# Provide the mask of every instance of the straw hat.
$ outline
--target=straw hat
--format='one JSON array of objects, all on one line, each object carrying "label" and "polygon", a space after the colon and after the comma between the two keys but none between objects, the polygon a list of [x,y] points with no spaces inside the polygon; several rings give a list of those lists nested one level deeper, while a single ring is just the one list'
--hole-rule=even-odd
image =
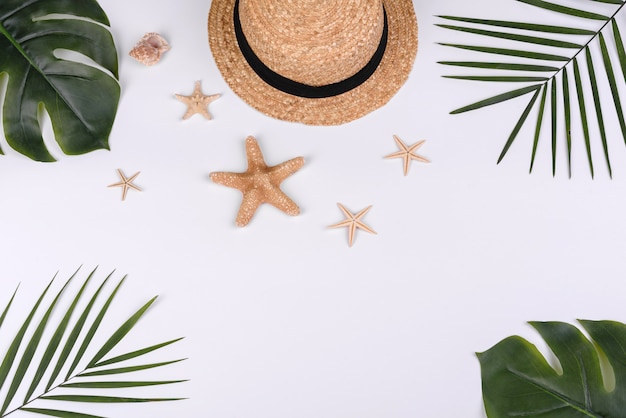
[{"label": "straw hat", "polygon": [[247,103],[265,114],[280,119],[314,125],[337,125],[357,119],[386,104],[408,78],[417,52],[417,24],[412,0],[213,0],[208,19],[209,43],[217,65],[228,85]]}]

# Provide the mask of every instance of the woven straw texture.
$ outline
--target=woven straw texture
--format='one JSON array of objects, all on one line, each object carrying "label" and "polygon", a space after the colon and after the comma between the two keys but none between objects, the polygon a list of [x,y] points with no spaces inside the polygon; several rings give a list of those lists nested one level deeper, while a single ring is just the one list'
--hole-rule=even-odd
[{"label": "woven straw texture", "polygon": [[313,99],[294,96],[276,89],[267,84],[249,67],[238,46],[233,24],[234,0],[213,0],[208,18],[209,42],[216,64],[230,88],[247,103],[261,112],[277,119],[314,125],[338,125],[357,119],[386,104],[405,82],[412,68],[417,49],[417,25],[412,0],[277,0],[240,0],[239,13],[242,29],[255,54],[272,70],[295,81],[314,86],[333,83],[346,79],[362,68],[371,58],[379,44],[383,25],[382,4],[387,14],[388,26],[388,41],[383,59],[370,78],[356,88],[337,96]]}]

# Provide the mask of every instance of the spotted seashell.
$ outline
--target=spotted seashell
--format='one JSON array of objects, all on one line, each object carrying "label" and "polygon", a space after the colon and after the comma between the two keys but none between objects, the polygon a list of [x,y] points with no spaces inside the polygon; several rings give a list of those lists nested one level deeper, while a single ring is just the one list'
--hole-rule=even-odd
[{"label": "spotted seashell", "polygon": [[153,65],[159,62],[162,54],[171,49],[167,41],[160,35],[154,32],[149,33],[146,33],[129,53],[130,56],[147,66]]}]

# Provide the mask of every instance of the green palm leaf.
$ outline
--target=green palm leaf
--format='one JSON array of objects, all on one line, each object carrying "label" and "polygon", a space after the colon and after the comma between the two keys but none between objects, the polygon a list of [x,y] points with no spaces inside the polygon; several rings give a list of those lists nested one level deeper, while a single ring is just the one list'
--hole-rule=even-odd
[{"label": "green palm leaf", "polygon": [[48,396],[42,396],[41,399],[63,401],[87,403],[140,403],[151,402],[168,401],[181,400],[184,398],[140,398],[120,397],[110,396],[88,395],[52,395]]},{"label": "green palm leaf", "polygon": [[551,117],[552,125],[551,134],[552,142],[551,140],[552,154],[552,172],[555,176],[556,168],[556,154],[557,150],[556,146],[557,142],[557,88],[556,81],[554,78],[551,82]]},{"label": "green palm leaf", "polygon": [[531,173],[534,163],[537,149],[542,125],[547,93],[547,86],[542,87],[542,96],[539,109],[538,116],[536,123],[531,160],[530,169]]},{"label": "green palm leaf", "polygon": [[160,385],[184,382],[186,380],[171,380],[169,381],[117,381],[95,382],[87,382],[69,383],[60,385],[60,387],[69,388],[117,388],[140,387]]},{"label": "green palm leaf", "polygon": [[154,363],[135,366],[124,367],[109,369],[105,369],[89,372],[86,371],[79,374],[76,376],[83,377],[89,377],[111,375],[115,375],[129,373],[160,367],[179,362],[186,359],[178,359],[174,360],[165,362]]},{"label": "green palm leaf", "polygon": [[118,356],[105,360],[97,362],[93,367],[98,367],[112,364],[125,361],[143,355],[179,341],[183,338],[178,338],[162,343],[158,344],[139,350],[138,350]]},{"label": "green palm leaf", "polygon": [[[0,5],[0,74],[8,74],[8,84],[3,110],[3,126],[7,143],[18,152],[38,161],[55,161],[44,142],[37,116],[40,107],[44,106],[50,117],[56,141],[64,153],[71,155],[80,154],[99,149],[108,149],[108,139],[115,116],[120,95],[120,88],[117,78],[118,66],[116,49],[108,27],[109,23],[106,15],[95,0],[68,1],[64,0],[1,0]],[[84,56],[84,60],[67,60],[57,51],[71,51]]]},{"label": "green palm leaf", "polygon": [[587,19],[598,20],[606,20],[609,18],[603,15],[574,8],[560,5],[548,2],[541,0],[517,0],[517,1],[545,9],[569,15]]},{"label": "green palm leaf", "polygon": [[[500,39],[500,45],[496,47],[480,42],[463,44],[441,43],[442,45],[474,52],[485,58],[468,61],[439,61],[442,65],[475,71],[469,74],[443,75],[447,78],[482,82],[528,84],[454,110],[452,114],[467,112],[533,93],[531,101],[523,110],[498,159],[499,164],[509,150],[531,114],[535,114],[530,170],[533,170],[539,139],[542,135],[544,113],[546,109],[546,99],[536,100],[540,89],[544,94],[549,90],[549,101],[552,173],[556,176],[557,164],[557,150],[562,142],[567,154],[567,171],[571,178],[572,145],[578,141],[584,144],[592,178],[594,174],[592,143],[601,146],[609,177],[613,172],[610,156],[611,132],[607,129],[606,122],[609,112],[619,122],[622,140],[626,144],[626,118],[623,112],[620,91],[626,87],[626,54],[617,18],[626,3],[621,0],[588,0],[584,2],[571,0],[571,6],[542,0],[515,0],[539,9],[544,13],[558,13],[573,21],[570,26],[555,26],[538,23],[452,16],[439,16],[442,20],[456,22],[456,25],[438,24],[444,29],[461,32],[485,41]],[[597,135],[590,131],[588,114],[595,114]],[[581,28],[589,22],[598,22],[596,31]],[[602,92],[599,87],[600,83],[608,83],[611,92]],[[615,76],[618,61],[622,77]],[[579,118],[573,118],[572,109],[577,109]],[[613,39],[612,45],[605,39],[608,35]],[[584,61],[584,67],[580,67],[578,57]],[[568,76],[568,72],[573,72],[573,81]],[[602,59],[594,59],[595,51]],[[560,132],[559,126],[565,126],[564,132]],[[542,36],[528,35],[529,31]],[[526,46],[518,49],[518,44]],[[580,119],[580,123],[571,123]]]},{"label": "green palm leaf", "polygon": [[22,408],[23,411],[28,412],[36,413],[49,416],[64,418],[103,418],[105,417],[93,415],[73,412],[69,411],[65,411],[48,409],[34,408]]},{"label": "green palm leaf", "polygon": [[[466,18],[451,16],[438,16],[441,18],[454,21],[499,27],[528,30],[537,32],[566,34],[579,35],[593,35],[596,33],[589,30],[577,28],[557,26],[521,22],[517,22],[497,20]],[[620,4],[621,0],[615,0]]]},{"label": "green palm leaf", "polygon": [[[477,354],[481,367],[484,406],[489,418],[513,417],[570,418],[622,418],[626,409],[626,351],[626,325],[618,322],[581,320],[580,323],[590,337],[591,341],[575,326],[560,322],[531,322],[557,358],[561,370],[555,370],[535,346],[523,338],[516,336],[506,338],[488,350]],[[615,375],[615,387],[608,391],[604,383],[601,352]]]},{"label": "green palm leaf", "polygon": [[543,45],[564,48],[578,49],[582,48],[582,45],[570,42],[524,35],[512,34],[513,33],[484,30],[466,27],[462,27],[451,25],[442,25],[440,27],[453,30],[490,37],[505,39],[528,43],[539,45]]},{"label": "green palm leaf", "polygon": [[[571,109],[569,93],[569,80],[567,70],[565,67],[563,70],[562,82],[563,94],[564,120],[565,118],[565,130],[567,151],[568,171],[570,178],[571,176]],[[553,160],[553,175],[555,174],[556,166],[556,160]],[[553,151],[553,156],[555,153]]]},{"label": "green palm leaf", "polygon": [[585,144],[591,176],[594,177],[594,169],[591,150],[590,134],[589,131],[585,102],[578,60],[574,57],[573,65],[577,95],[579,105],[579,109]]},{"label": "green palm leaf", "polygon": [[[53,312],[58,308],[78,271],[68,279],[52,300],[46,304],[46,296],[54,281],[49,283],[32,308],[11,342],[0,364],[0,388],[7,382],[11,382],[8,388],[0,397],[0,417],[6,417],[16,412],[21,411],[57,417],[96,418],[102,417],[81,412],[33,407],[39,400],[73,402],[78,404],[89,403],[136,403],[170,401],[184,399],[179,397],[145,397],[127,396],[126,392],[133,389],[180,383],[186,380],[143,380],[139,379],[95,381],[89,378],[93,376],[114,376],[131,373],[135,375],[143,370],[158,368],[181,361],[181,359],[144,364],[132,364],[112,369],[100,369],[104,365],[115,364],[141,358],[147,354],[177,342],[179,338],[144,347],[107,359],[102,359],[128,336],[139,320],[148,310],[156,298],[151,299],[108,336],[102,336],[105,343],[98,349],[93,346],[97,335],[101,334],[101,326],[105,321],[112,302],[125,278],[118,283],[100,308],[92,315],[102,292],[111,275],[107,276],[82,308],[83,298],[94,275],[95,270],[89,274],[75,293],[48,340],[44,341],[45,329],[52,324]],[[86,390],[92,393],[70,394],[55,394],[57,388]],[[16,295],[16,290],[0,317],[0,327],[7,317]],[[23,401],[17,403],[15,396],[23,385],[27,393]],[[90,352],[92,359],[83,366],[83,357]],[[25,379],[32,367],[34,371],[32,382]],[[58,378],[63,369],[68,369],[65,376],[60,382]],[[40,388],[42,380],[48,374],[48,384]],[[39,358],[37,354],[39,346],[46,346]],[[110,390],[118,391],[112,395],[99,393]],[[55,364],[51,361],[62,346]],[[38,313],[42,305],[46,306],[42,313]],[[33,319],[39,315],[40,319],[34,323]],[[70,357],[70,353],[75,351],[74,357]],[[82,330],[86,330],[81,340]]]}]

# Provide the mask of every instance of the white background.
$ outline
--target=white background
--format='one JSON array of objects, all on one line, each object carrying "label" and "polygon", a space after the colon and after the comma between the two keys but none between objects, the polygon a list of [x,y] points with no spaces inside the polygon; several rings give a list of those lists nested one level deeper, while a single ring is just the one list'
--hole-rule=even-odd
[{"label": "white background", "polygon": [[[99,281],[115,268],[114,279],[129,275],[102,330],[109,333],[153,295],[161,297],[116,352],[124,352],[180,336],[186,339],[153,355],[159,361],[187,356],[189,360],[142,377],[191,379],[181,385],[130,392],[126,395],[189,397],[182,402],[104,407],[98,411],[106,416],[276,418],[483,417],[479,365],[474,353],[487,349],[508,335],[519,334],[544,347],[526,320],[610,319],[624,321],[626,151],[616,122],[607,115],[614,176],[610,179],[602,158],[598,133],[593,130],[596,178],[590,178],[581,137],[574,137],[573,178],[567,176],[563,137],[559,141],[557,176],[551,177],[549,137],[542,137],[534,173],[528,174],[532,141],[531,121],[499,166],[495,161],[529,97],[463,115],[449,115],[451,110],[511,88],[441,78],[464,72],[439,65],[436,61],[478,58],[436,43],[468,41],[469,36],[435,27],[440,14],[564,23],[568,21],[511,0],[462,0],[414,1],[419,23],[419,52],[408,82],[386,106],[353,123],[332,127],[312,127],[274,120],[251,109],[229,90],[216,68],[208,46],[206,26],[210,1],[100,0],[108,15],[120,56],[121,102],[110,140],[111,149],[69,158],[56,151],[58,163],[35,163],[11,150],[1,136],[0,183],[0,307],[21,282],[16,301],[0,336],[1,353],[45,285],[57,271],[63,281],[82,264],[81,278],[98,265]],[[265,204],[245,229],[234,226],[241,193],[209,181],[211,171],[243,171],[246,165],[244,143],[247,135],[255,135],[269,165],[303,155],[306,166],[283,183],[283,189],[301,208],[302,214],[292,218]],[[159,31],[173,47],[155,67],[144,67],[126,55],[138,39],[146,32]],[[223,94],[209,109],[215,118],[209,122],[198,115],[182,121],[186,108],[173,94],[191,95],[195,80],[201,80],[205,94]],[[343,219],[337,201],[354,212],[373,204],[364,220],[378,235],[358,231],[352,249],[347,246],[347,230],[326,227]],[[433,163],[413,163],[408,176],[403,177],[401,160],[382,159],[395,150],[394,133],[409,144],[426,139],[419,152]],[[123,203],[120,190],[105,187],[118,181],[117,167],[129,175],[141,171],[135,182],[144,192],[131,190]],[[604,102],[611,105],[609,91],[603,86]]]}]

